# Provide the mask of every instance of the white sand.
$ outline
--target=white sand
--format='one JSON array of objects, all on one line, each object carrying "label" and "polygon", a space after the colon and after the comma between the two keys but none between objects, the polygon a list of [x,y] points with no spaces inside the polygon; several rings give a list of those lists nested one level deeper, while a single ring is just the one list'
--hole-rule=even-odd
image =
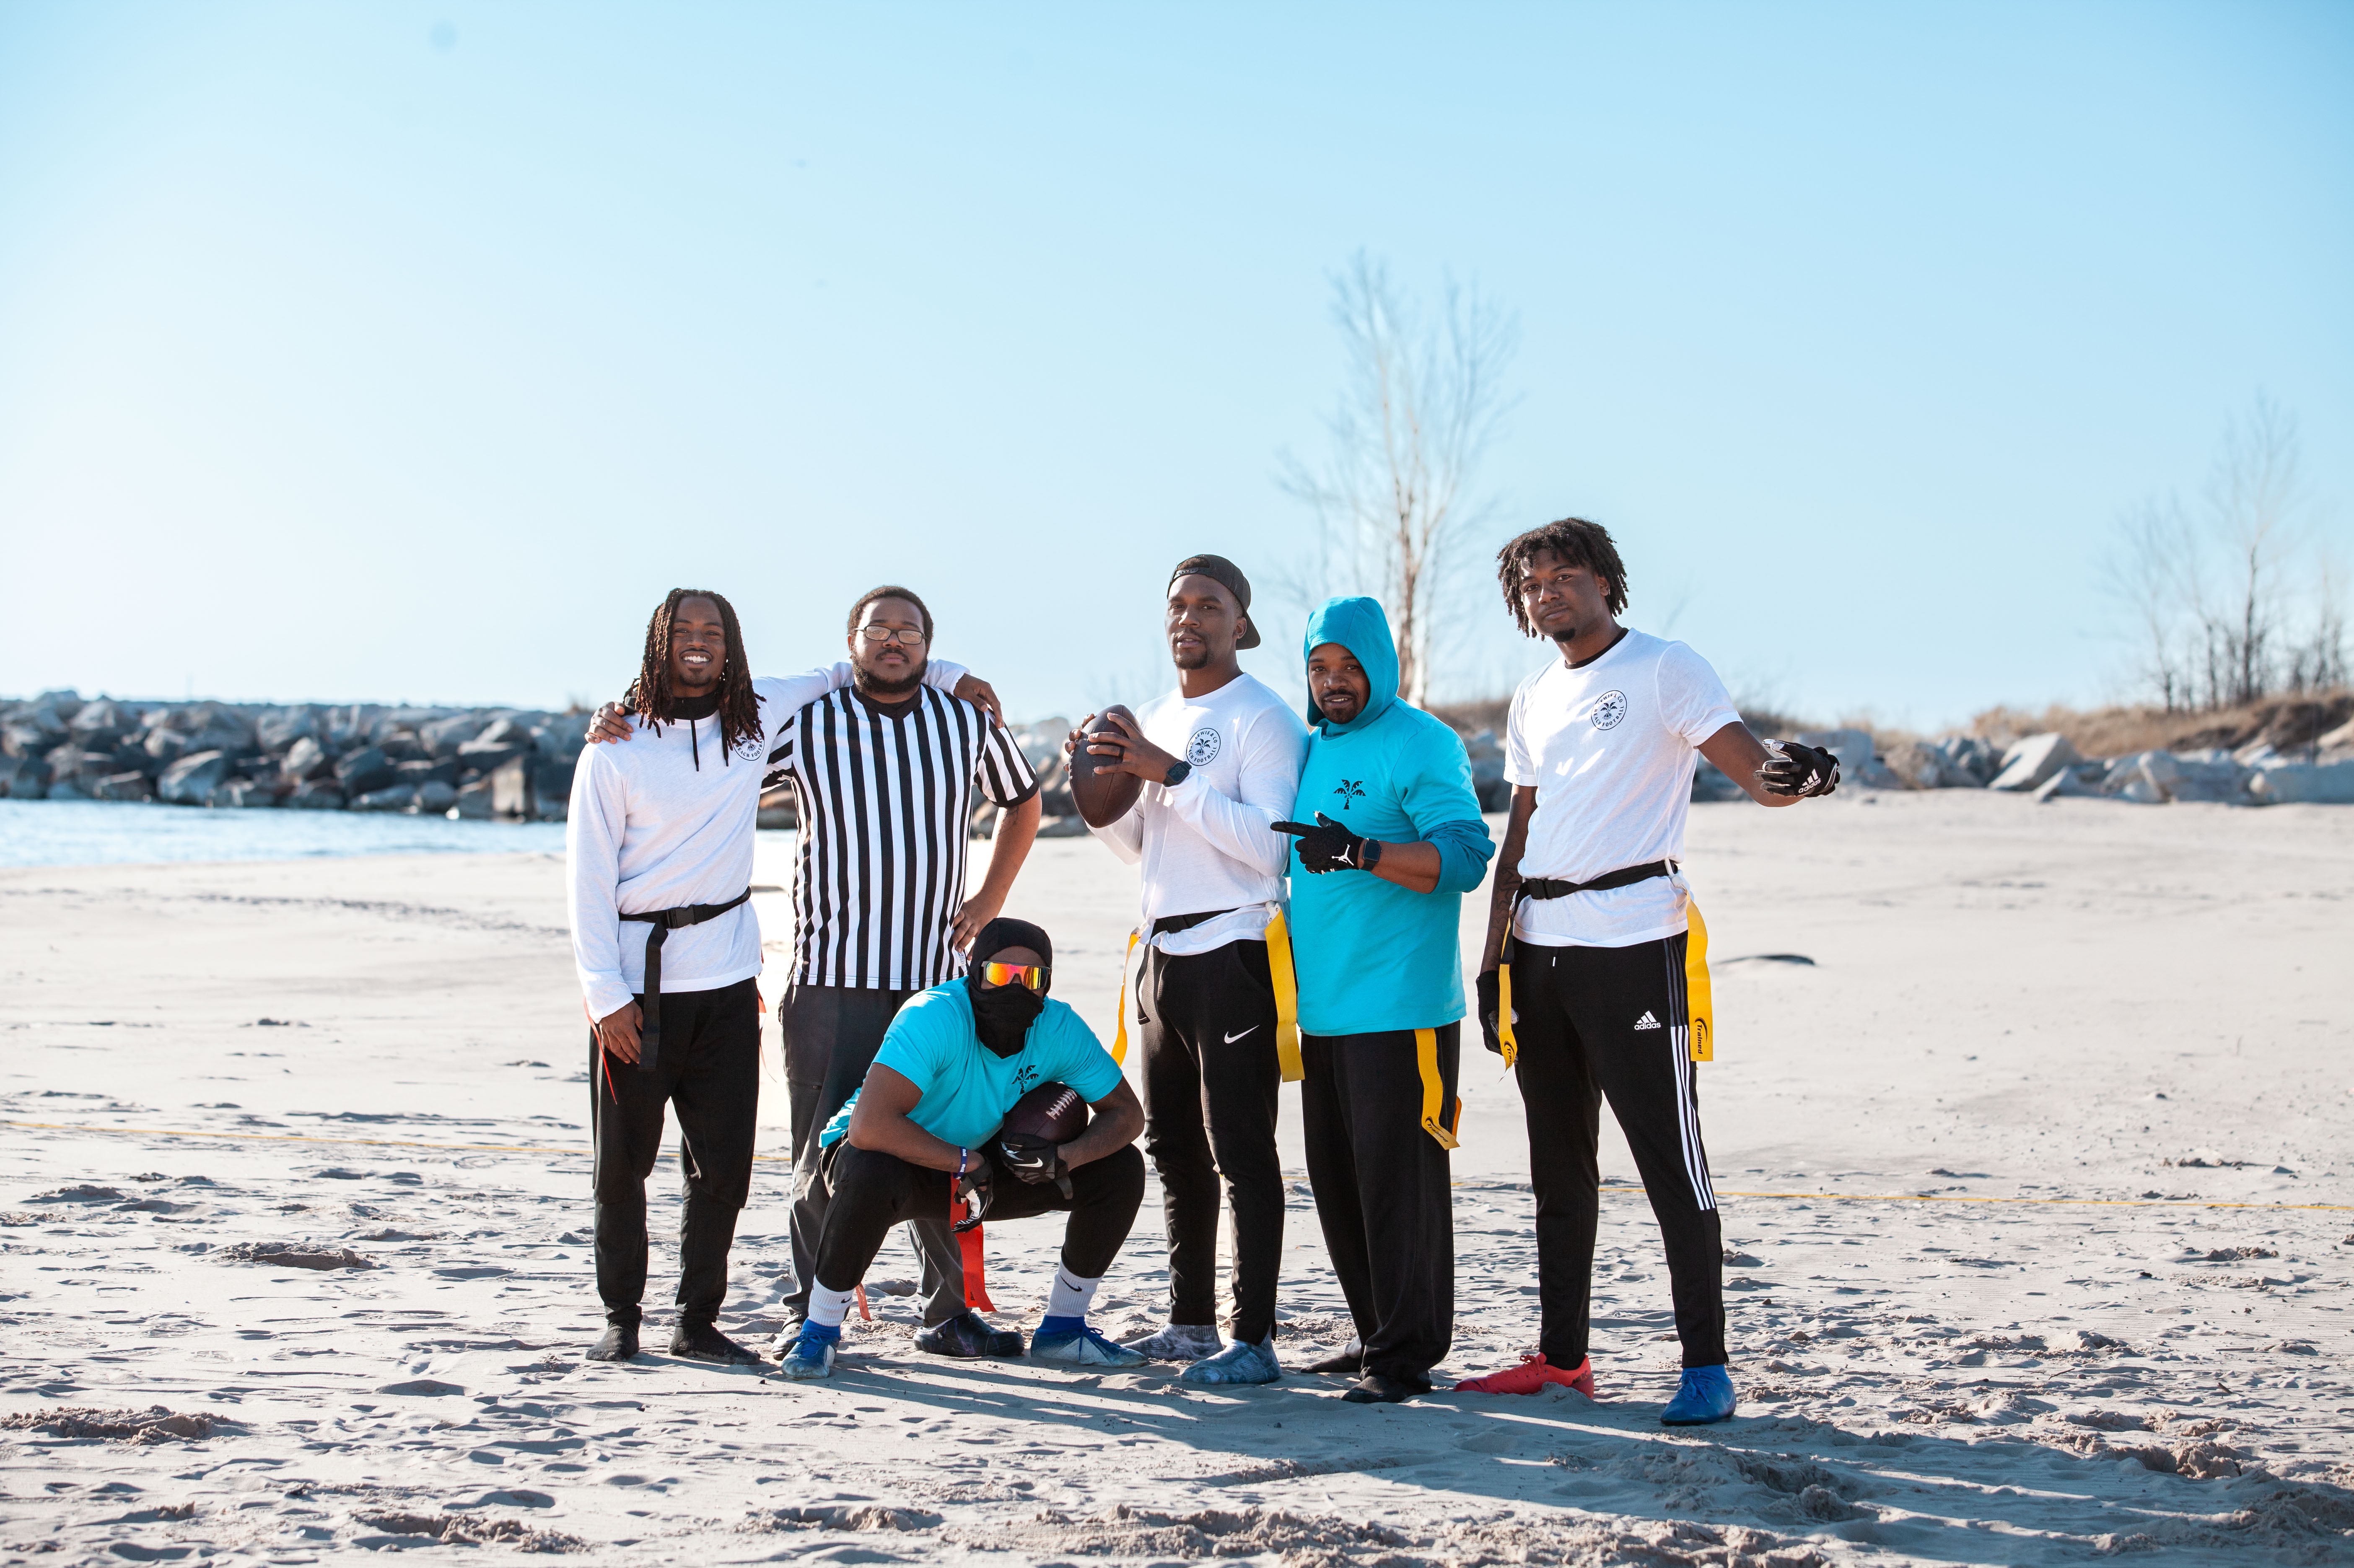
[{"label": "white sand", "polygon": [[[0,1561],[310,1560],[364,1545],[460,1552],[565,1547],[610,1562],[1280,1559],[1288,1563],[2055,1563],[2148,1547],[2168,1563],[2354,1560],[2354,1437],[2347,1264],[2354,1255],[2353,810],[2030,802],[1958,792],[1694,810],[1693,874],[1719,958],[1720,1061],[1702,1070],[1703,1115],[1725,1213],[1737,1420],[1676,1435],[1655,1423],[1676,1364],[1656,1239],[1639,1194],[1606,1195],[1596,1351],[1604,1403],[1438,1394],[1403,1408],[1345,1406],[1328,1379],[1223,1395],[1177,1392],[1166,1371],[1091,1377],[915,1355],[908,1299],[885,1294],[830,1386],[670,1361],[591,1367],[583,1028],[564,942],[559,863],[543,856],[0,872],[0,1134],[8,1154],[0,1234]],[[1534,1340],[1532,1249],[1517,1092],[1475,1051],[1458,1195],[1458,1336],[1445,1373],[1493,1370]],[[1108,1025],[1131,875],[1087,841],[1040,844],[1014,902],[1056,934],[1063,994]],[[725,1327],[760,1338],[785,1284],[782,1086],[776,1085]],[[1346,1333],[1299,1165],[1295,1100],[1284,1128],[1294,1184],[1281,1352],[1302,1364]],[[1034,1323],[1058,1228],[1044,1220],[991,1229],[992,1286],[1007,1323]],[[1115,1333],[1152,1323],[1166,1283],[1153,1194],[1098,1310]],[[128,1437],[34,1417],[67,1406],[193,1416]],[[240,1243],[349,1250],[375,1266],[325,1271],[229,1255]],[[657,1238],[651,1344],[662,1344],[672,1258]],[[773,950],[788,931],[783,898],[761,897]],[[913,1274],[896,1241],[869,1283]],[[1770,951],[1810,955],[1815,966],[1721,960]],[[667,1167],[656,1179],[659,1232],[676,1190]],[[1632,1175],[1614,1136],[1604,1170]]]}]

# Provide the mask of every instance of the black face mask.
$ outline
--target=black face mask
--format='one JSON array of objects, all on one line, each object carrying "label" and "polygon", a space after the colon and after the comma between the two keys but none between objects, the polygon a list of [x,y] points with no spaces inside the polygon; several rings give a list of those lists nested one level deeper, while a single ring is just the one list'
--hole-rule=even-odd
[{"label": "black face mask", "polygon": [[1044,995],[1018,983],[991,988],[982,985],[977,972],[966,976],[980,1041],[1001,1059],[1021,1052],[1030,1027],[1043,1012]]}]

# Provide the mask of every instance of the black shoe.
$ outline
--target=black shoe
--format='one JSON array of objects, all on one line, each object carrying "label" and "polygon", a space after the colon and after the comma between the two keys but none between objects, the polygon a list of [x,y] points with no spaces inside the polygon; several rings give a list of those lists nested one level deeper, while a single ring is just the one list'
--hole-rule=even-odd
[{"label": "black shoe", "polygon": [[681,1323],[675,1329],[669,1346],[669,1353],[681,1358],[727,1364],[755,1364],[761,1359],[753,1351],[734,1342],[708,1323]]},{"label": "black shoe", "polygon": [[1022,1356],[1024,1349],[1023,1337],[1017,1331],[994,1330],[970,1308],[950,1319],[922,1330],[914,1340],[917,1349],[928,1353],[960,1359]]},{"label": "black shoe", "polygon": [[1363,1370],[1363,1352],[1361,1340],[1352,1338],[1340,1351],[1304,1368],[1307,1372],[1321,1375],[1359,1376]]},{"label": "black shoe", "polygon": [[639,1353],[640,1344],[639,1330],[635,1325],[610,1324],[600,1338],[588,1353],[588,1359],[599,1361],[617,1362],[631,1361]]},{"label": "black shoe", "polygon": [[1403,1403],[1428,1390],[1427,1385],[1418,1386],[1405,1383],[1378,1372],[1367,1371],[1355,1386],[1341,1396],[1344,1402],[1359,1404],[1391,1404]]}]

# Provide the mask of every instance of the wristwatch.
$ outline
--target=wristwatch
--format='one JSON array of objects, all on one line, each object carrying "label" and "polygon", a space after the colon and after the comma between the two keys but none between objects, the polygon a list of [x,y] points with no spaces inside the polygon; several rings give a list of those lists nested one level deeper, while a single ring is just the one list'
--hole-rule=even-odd
[{"label": "wristwatch", "polygon": [[1192,765],[1184,759],[1180,759],[1173,762],[1163,781],[1165,787],[1173,788],[1180,784],[1191,774]]}]

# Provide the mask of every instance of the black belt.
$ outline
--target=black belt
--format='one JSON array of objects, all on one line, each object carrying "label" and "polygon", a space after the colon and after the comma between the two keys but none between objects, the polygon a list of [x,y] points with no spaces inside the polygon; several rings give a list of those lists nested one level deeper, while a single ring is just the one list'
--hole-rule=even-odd
[{"label": "black belt", "polygon": [[1214,910],[1182,915],[1156,917],[1150,924],[1148,936],[1181,931],[1234,913],[1234,910]]},{"label": "black belt", "polygon": [[1669,861],[1661,860],[1614,870],[1585,883],[1546,879],[1524,879],[1520,885],[1518,897],[1545,900],[1584,892],[1611,890],[1672,874],[1675,867]]},{"label": "black belt", "polygon": [[680,906],[669,909],[620,914],[622,921],[648,923],[653,927],[647,938],[642,992],[640,1070],[652,1072],[656,1066],[660,1043],[661,1017],[661,953],[669,930],[705,923],[747,902],[751,895],[750,887],[723,904]]}]

